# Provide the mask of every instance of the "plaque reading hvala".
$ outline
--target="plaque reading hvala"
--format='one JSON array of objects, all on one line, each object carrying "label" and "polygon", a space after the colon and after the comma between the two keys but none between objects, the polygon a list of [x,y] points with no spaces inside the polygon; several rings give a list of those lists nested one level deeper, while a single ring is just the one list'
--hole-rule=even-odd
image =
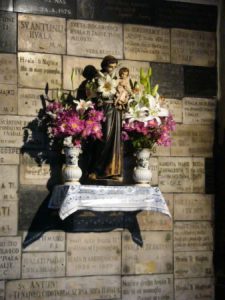
[{"label": "plaque reading hvala", "polygon": [[65,19],[52,17],[28,15],[21,15],[21,13],[18,17],[18,47],[19,51],[29,51],[51,53],[60,54],[64,54],[66,50],[66,42],[65,25],[66,27]]},{"label": "plaque reading hvala", "polygon": [[68,235],[67,250],[67,276],[75,276],[108,274],[121,274],[121,234],[118,232],[113,232],[111,233],[98,233],[72,234]]},{"label": "plaque reading hvala", "polygon": [[168,29],[161,28],[155,27],[134,25],[130,25],[124,24],[124,46],[125,58],[132,60],[151,61],[166,62],[170,62],[170,34]]},{"label": "plaque reading hvala", "polygon": [[204,66],[208,67],[215,66],[216,58],[216,46],[215,42],[216,38],[215,33],[210,32],[198,31],[179,29],[172,29],[171,34],[171,62],[177,64],[182,64],[198,66]]},{"label": "plaque reading hvala", "polygon": [[75,1],[73,0],[32,0],[34,1],[26,0],[15,0],[14,3],[14,10],[18,12],[46,15],[64,17],[68,17],[72,18],[75,17]]},{"label": "plaque reading hvala", "polygon": [[5,279],[15,279],[20,278],[21,267],[20,262],[21,264],[21,237],[0,237],[0,246],[1,250],[0,261],[0,280]]},{"label": "plaque reading hvala", "polygon": [[79,56],[98,57],[103,57],[107,55],[112,55],[118,58],[123,58],[122,32],[122,25],[114,23],[107,23],[87,21],[77,20],[69,20],[67,24],[67,50],[68,54]]},{"label": "plaque reading hvala", "polygon": [[61,58],[59,55],[45,54],[34,53],[24,52],[19,52],[18,55],[18,61],[19,83],[20,87],[41,88],[45,89],[46,83],[50,84],[49,85],[50,89],[55,88],[61,88],[61,75],[62,69],[61,62]]},{"label": "plaque reading hvala", "polygon": [[6,236],[15,235],[17,234],[18,214],[18,206],[16,201],[0,200],[0,236]]},{"label": "plaque reading hvala", "polygon": [[18,109],[17,98],[17,86],[15,85],[0,84],[0,114],[13,115],[17,114]]},{"label": "plaque reading hvala", "polygon": [[18,200],[18,166],[10,165],[0,165],[0,200]]},{"label": "plaque reading hvala", "polygon": [[167,275],[161,274],[153,275],[127,276],[123,276],[122,281],[122,290],[123,300],[128,300],[132,299],[133,300],[146,299],[150,300],[157,299],[165,299],[170,300],[174,299],[173,294],[173,275],[165,274]]},{"label": "plaque reading hvala", "polygon": [[[17,14],[13,13],[0,12],[0,33],[1,31],[0,40],[0,52],[6,52],[15,53],[16,51],[16,38],[17,28],[16,15]],[[0,8],[1,10],[1,6]]]},{"label": "plaque reading hvala", "polygon": [[7,84],[17,84],[17,61],[16,54],[0,54],[0,83]]}]

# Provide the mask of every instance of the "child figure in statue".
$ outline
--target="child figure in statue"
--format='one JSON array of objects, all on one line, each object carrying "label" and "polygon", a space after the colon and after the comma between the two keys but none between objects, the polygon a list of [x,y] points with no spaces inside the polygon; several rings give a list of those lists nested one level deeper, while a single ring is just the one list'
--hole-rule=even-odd
[{"label": "child figure in statue", "polygon": [[117,109],[122,110],[126,110],[126,108],[128,103],[129,97],[131,93],[131,88],[129,80],[129,69],[125,67],[122,67],[119,71],[119,82],[117,88],[116,96],[114,101],[114,105],[115,105]]},{"label": "child figure in statue", "polygon": [[121,135],[121,129],[122,115],[121,110],[117,109],[113,99],[116,93],[116,89],[115,82],[117,83],[115,72],[118,62],[116,58],[110,55],[104,57],[101,64],[101,69],[98,80],[99,85],[98,92],[100,93],[101,97],[102,108],[106,118],[106,120],[103,124],[103,138],[101,142],[97,145],[93,159],[92,173],[88,176],[92,179],[99,178],[109,178],[118,180],[122,180],[122,158]]}]

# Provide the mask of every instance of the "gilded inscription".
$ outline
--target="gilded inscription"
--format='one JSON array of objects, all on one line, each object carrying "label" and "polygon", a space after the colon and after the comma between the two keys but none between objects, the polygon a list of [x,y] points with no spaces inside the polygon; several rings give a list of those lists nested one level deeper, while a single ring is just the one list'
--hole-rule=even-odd
[{"label": "gilded inscription", "polygon": [[214,32],[197,31],[182,29],[171,29],[171,62],[177,64],[181,64],[201,66],[205,66],[207,67],[211,66],[215,66],[216,58],[216,45],[215,40],[216,42],[216,36]]},{"label": "gilded inscription", "polygon": [[68,20],[67,27],[67,50],[68,54],[79,56],[98,57],[103,57],[107,55],[112,55],[118,58],[123,58],[122,32],[122,25],[115,23],[108,23],[87,21],[77,20]]},{"label": "gilded inscription", "polygon": [[66,49],[65,28],[65,19],[52,17],[41,16],[27,15],[19,14],[18,19],[18,47],[20,51],[31,51],[53,53],[60,54],[64,54]]},{"label": "gilded inscription", "polygon": [[147,61],[170,62],[170,34],[169,29],[159,28],[155,27],[125,24],[124,27],[124,45],[125,57],[126,59]]}]

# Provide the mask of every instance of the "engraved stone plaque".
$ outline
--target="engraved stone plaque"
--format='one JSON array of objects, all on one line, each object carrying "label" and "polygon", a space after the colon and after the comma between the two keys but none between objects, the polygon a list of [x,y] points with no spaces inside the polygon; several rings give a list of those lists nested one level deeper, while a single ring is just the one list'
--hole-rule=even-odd
[{"label": "engraved stone plaque", "polygon": [[215,40],[216,38],[215,33],[212,32],[196,31],[180,29],[171,29],[171,62],[177,64],[182,64],[198,66],[215,66],[216,53],[215,46]]},{"label": "engraved stone plaque", "polygon": [[204,251],[204,252],[199,251],[197,252],[178,252],[174,254],[174,270],[175,278],[200,277],[206,277],[213,276],[213,260],[212,262],[213,257],[213,253],[208,251]]},{"label": "engraved stone plaque", "polygon": [[101,233],[69,234],[67,244],[67,276],[98,275],[121,274],[121,236],[120,232],[111,232],[109,233]]},{"label": "engraved stone plaque", "polygon": [[[16,15],[17,14],[13,13],[0,12],[0,33],[1,31],[0,40],[0,52],[10,52],[15,53],[16,51],[16,38],[17,28]],[[1,10],[1,6],[0,8]]]},{"label": "engraved stone plaque", "polygon": [[[40,97],[40,96],[44,94],[44,90],[40,89],[25,89],[19,88],[18,91],[18,114],[21,115],[33,116],[37,116],[39,112],[42,107],[42,103]],[[51,98],[51,91],[49,91],[49,95]]]},{"label": "engraved stone plaque", "polygon": [[15,235],[17,234],[18,214],[18,206],[17,202],[13,201],[0,200],[0,236],[6,236]]},{"label": "engraved stone plaque", "polygon": [[153,157],[154,156],[170,156],[170,147],[166,147],[157,145],[155,145],[151,151]]},{"label": "engraved stone plaque", "polygon": [[153,185],[158,185],[158,159],[154,157],[151,157],[150,159],[149,166],[152,172],[152,176],[151,183]]},{"label": "engraved stone plaque", "polygon": [[21,155],[20,174],[20,184],[44,185],[46,184],[50,177],[50,168],[49,164],[43,164],[40,166],[36,163],[34,158],[30,157],[30,155],[25,153],[24,155]]},{"label": "engraved stone plaque", "polygon": [[172,64],[151,62],[150,64],[152,68],[152,85],[159,84],[159,89],[158,91],[160,95],[164,97],[181,98],[184,96],[184,81],[183,66]]},{"label": "engraved stone plaque", "polygon": [[182,100],[174,99],[166,99],[167,105],[168,103],[168,108],[171,114],[172,114],[174,119],[176,123],[182,123],[183,121],[183,102]]},{"label": "engraved stone plaque", "polygon": [[11,11],[13,11],[13,0],[1,0],[0,5],[0,10]]},{"label": "engraved stone plaque", "polygon": [[205,177],[204,158],[192,158],[184,157],[186,158],[170,157],[169,159],[165,157],[159,157],[159,186],[162,192],[169,192],[167,193],[173,192],[190,193],[195,192],[200,193],[204,192],[205,186]]},{"label": "engraved stone plaque", "polygon": [[17,59],[15,54],[0,54],[0,83],[9,84],[17,84]]},{"label": "engraved stone plaque", "polygon": [[175,300],[184,300],[188,299],[197,300],[201,299],[202,300],[214,299],[214,279],[212,278],[188,278],[184,279],[176,279],[175,282]]},{"label": "engraved stone plaque", "polygon": [[67,53],[73,55],[79,56],[98,57],[103,57],[107,55],[112,55],[118,58],[123,58],[122,32],[122,25],[114,23],[107,23],[77,20],[68,20],[67,27]]},{"label": "engraved stone plaque", "polygon": [[17,86],[15,85],[0,84],[0,114],[5,114],[9,115],[13,114],[17,114],[18,109],[17,98]]},{"label": "engraved stone plaque", "polygon": [[174,299],[173,294],[173,276],[168,274],[164,275],[152,275],[148,276],[144,275],[136,276],[124,276],[122,279],[122,300],[139,300],[143,299],[152,300],[156,299],[163,300],[163,299],[172,300]]},{"label": "engraved stone plaque", "polygon": [[215,119],[216,107],[216,100],[214,99],[198,98],[191,98],[185,97],[187,98],[183,98],[183,123],[186,124],[213,124]]},{"label": "engraved stone plaque", "polygon": [[122,240],[122,270],[123,274],[141,274],[164,273],[173,273],[172,262],[172,236],[171,232],[150,231],[148,232],[143,232],[142,235],[144,241],[143,248],[141,248],[132,241],[130,235],[127,233],[123,233]]},{"label": "engraved stone plaque", "polygon": [[144,26],[136,25],[124,24],[124,50],[126,59],[134,60],[151,61],[166,62],[170,62],[170,34],[168,29],[161,28],[157,27]]},{"label": "engraved stone plaque", "polygon": [[[173,224],[172,219],[169,217],[165,215],[158,212],[150,211],[141,211],[137,216],[138,223],[140,227],[141,231],[144,230],[172,230]],[[163,194],[164,197],[168,206],[171,216],[173,213],[173,194]]]},{"label": "engraved stone plaque", "polygon": [[[22,251],[27,252],[41,252],[46,251],[44,252],[51,251],[65,251],[65,233],[63,232],[57,232],[49,231],[51,232],[47,232],[43,235],[36,241],[31,244]],[[23,236],[24,239],[27,233],[27,232],[25,232]]]},{"label": "engraved stone plaque", "polygon": [[61,88],[61,74],[62,70],[61,63],[61,58],[59,55],[45,54],[23,52],[18,53],[19,84],[21,87],[42,88],[44,89],[47,82],[49,83],[49,89],[57,88]]},{"label": "engraved stone plaque", "polygon": [[48,15],[64,17],[68,17],[72,18],[75,17],[75,8],[76,2],[73,0],[31,0],[33,1],[27,0],[15,0],[14,3],[14,10],[18,12],[22,12],[35,14]]},{"label": "engraved stone plaque", "polygon": [[21,260],[21,238],[19,237],[0,237],[0,254],[1,252],[0,259],[0,280],[5,279],[15,279],[20,278],[20,274],[21,268],[20,264]]},{"label": "engraved stone plaque", "polygon": [[175,194],[174,197],[174,220],[212,220],[213,208],[213,195],[199,194]]},{"label": "engraved stone plaque", "polygon": [[18,197],[17,193],[18,189],[18,166],[10,165],[0,165],[0,200],[18,200]]},{"label": "engraved stone plaque", "polygon": [[172,136],[171,155],[174,156],[195,156],[208,157],[212,157],[213,152],[214,129],[212,125],[191,125],[177,124],[176,130],[172,132]]},{"label": "engraved stone plaque", "polygon": [[29,279],[25,280],[14,281],[10,281],[6,283],[6,299],[16,299],[15,296],[20,299],[23,299],[23,295],[29,295],[29,300],[41,300],[45,299],[52,300],[73,300],[71,299],[81,300],[112,299],[120,299],[121,276],[88,276],[86,277],[64,278]]},{"label": "engraved stone plaque", "polygon": [[65,19],[59,18],[42,16],[26,15],[19,14],[18,19],[18,49],[21,51],[29,51],[51,53],[60,54],[64,54],[66,50],[66,39],[65,28],[66,26]]},{"label": "engraved stone plaque", "polygon": [[174,251],[209,251],[213,250],[213,230],[212,225],[210,222],[204,221],[194,221],[190,222],[175,222],[174,227]]},{"label": "engraved stone plaque", "polygon": [[65,276],[65,253],[59,252],[52,252],[50,253],[45,252],[41,253],[24,253],[22,256],[22,278],[32,278],[53,277],[61,277]]},{"label": "engraved stone plaque", "polygon": [[4,299],[5,291],[5,282],[4,281],[0,281],[0,300],[4,300],[5,298]]},{"label": "engraved stone plaque", "polygon": [[0,143],[2,147],[15,147],[19,148],[23,145],[23,141],[24,129],[31,120],[32,119],[28,117],[10,116],[0,116]]},{"label": "engraved stone plaque", "polygon": [[[73,90],[77,88],[85,79],[82,75],[82,73],[85,67],[89,65],[93,65],[96,69],[100,70],[101,60],[99,59],[94,59],[78,57],[68,56],[63,56],[63,87],[64,89]],[[73,81],[71,81],[71,75],[74,68],[73,77]]]},{"label": "engraved stone plaque", "polygon": [[9,148],[3,147],[5,148],[0,148],[0,164],[11,165],[9,164],[15,165],[19,164],[19,157],[20,149],[18,148]]}]

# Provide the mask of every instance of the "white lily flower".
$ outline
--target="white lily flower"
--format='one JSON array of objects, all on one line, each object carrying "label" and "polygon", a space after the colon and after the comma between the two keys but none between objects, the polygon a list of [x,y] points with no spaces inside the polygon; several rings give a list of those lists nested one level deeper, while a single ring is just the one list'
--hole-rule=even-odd
[{"label": "white lily flower", "polygon": [[87,101],[80,99],[82,100],[74,100],[73,102],[77,104],[76,110],[78,111],[83,110],[81,111],[85,111],[90,108],[93,108],[93,103],[91,101]]},{"label": "white lily flower", "polygon": [[98,79],[98,85],[99,83],[98,92],[102,93],[102,97],[105,98],[109,98],[115,95],[116,94],[117,80],[111,78],[110,75],[107,74],[107,75]]}]

